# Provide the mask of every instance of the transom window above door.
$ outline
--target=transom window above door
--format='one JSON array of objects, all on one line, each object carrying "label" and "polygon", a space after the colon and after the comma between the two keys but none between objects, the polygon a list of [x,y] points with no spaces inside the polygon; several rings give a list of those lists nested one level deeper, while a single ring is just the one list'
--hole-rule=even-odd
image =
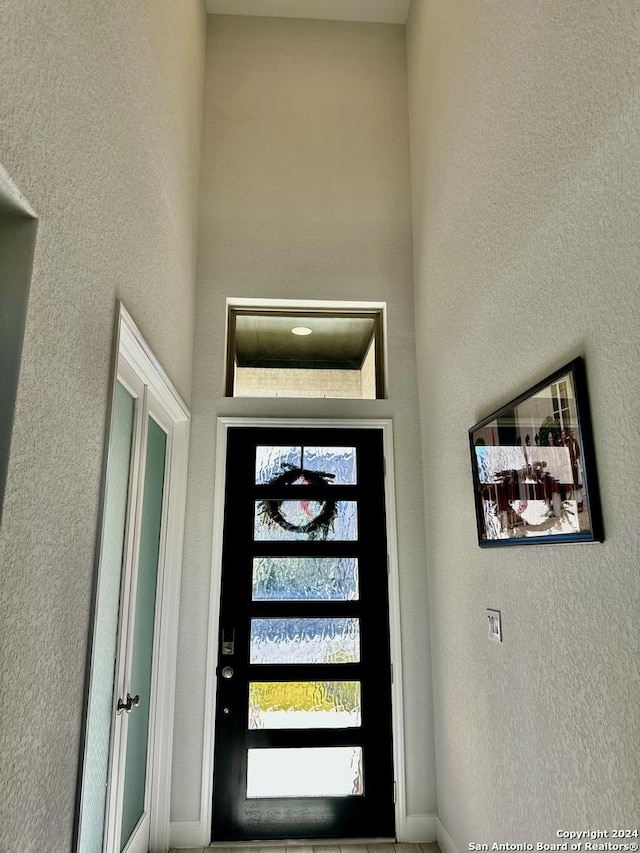
[{"label": "transom window above door", "polygon": [[336,398],[375,399],[384,397],[383,338],[384,306],[378,303],[360,303],[356,306],[338,303],[313,303],[313,307],[278,302],[277,304],[244,305],[228,304],[228,317],[226,395],[235,397]]}]

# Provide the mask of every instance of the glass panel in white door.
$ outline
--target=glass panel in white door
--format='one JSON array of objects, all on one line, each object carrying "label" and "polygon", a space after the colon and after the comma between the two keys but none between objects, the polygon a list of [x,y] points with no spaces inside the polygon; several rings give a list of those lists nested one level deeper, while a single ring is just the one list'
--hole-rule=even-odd
[{"label": "glass panel in white door", "polygon": [[120,850],[124,850],[133,832],[144,815],[147,783],[147,760],[149,739],[156,596],[162,522],[167,435],[154,419],[149,416],[147,427],[147,442],[139,557],[135,601],[135,615],[130,692],[133,702],[128,721]]},{"label": "glass panel in white door", "polygon": [[81,805],[80,831],[78,853],[95,853],[102,850],[106,807],[106,799],[111,731],[113,716],[113,700],[120,596],[129,493],[134,420],[134,398],[121,383],[117,381],[114,395],[112,423],[109,444],[105,499],[101,562],[96,603],[97,613],[93,643],[94,649],[90,679],[87,725],[84,782]]}]

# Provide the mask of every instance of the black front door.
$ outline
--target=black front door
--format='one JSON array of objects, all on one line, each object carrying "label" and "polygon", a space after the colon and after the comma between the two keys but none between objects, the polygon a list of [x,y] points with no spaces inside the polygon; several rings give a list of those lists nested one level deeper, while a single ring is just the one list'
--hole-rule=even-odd
[{"label": "black front door", "polygon": [[394,837],[390,662],[382,431],[377,429],[234,428],[228,432],[216,723],[212,838],[216,841],[301,838]]}]

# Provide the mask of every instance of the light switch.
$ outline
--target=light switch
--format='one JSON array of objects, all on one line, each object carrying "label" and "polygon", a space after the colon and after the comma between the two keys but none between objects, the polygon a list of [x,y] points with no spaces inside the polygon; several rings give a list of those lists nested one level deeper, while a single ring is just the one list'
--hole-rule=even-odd
[{"label": "light switch", "polygon": [[498,642],[502,642],[501,612],[497,610],[487,609],[488,629],[488,639]]}]

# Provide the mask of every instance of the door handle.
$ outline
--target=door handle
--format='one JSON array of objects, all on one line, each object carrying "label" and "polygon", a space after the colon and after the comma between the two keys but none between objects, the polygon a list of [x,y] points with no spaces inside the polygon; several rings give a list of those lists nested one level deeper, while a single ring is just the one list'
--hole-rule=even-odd
[{"label": "door handle", "polygon": [[122,699],[118,699],[117,710],[117,714],[121,714],[123,710],[131,714],[132,709],[138,707],[140,703],[140,697],[138,693],[133,697],[127,692],[127,701],[123,703]]},{"label": "door handle", "polygon": [[230,679],[234,676],[234,672],[233,668],[229,666],[225,666],[221,671],[221,674],[224,679]]}]

